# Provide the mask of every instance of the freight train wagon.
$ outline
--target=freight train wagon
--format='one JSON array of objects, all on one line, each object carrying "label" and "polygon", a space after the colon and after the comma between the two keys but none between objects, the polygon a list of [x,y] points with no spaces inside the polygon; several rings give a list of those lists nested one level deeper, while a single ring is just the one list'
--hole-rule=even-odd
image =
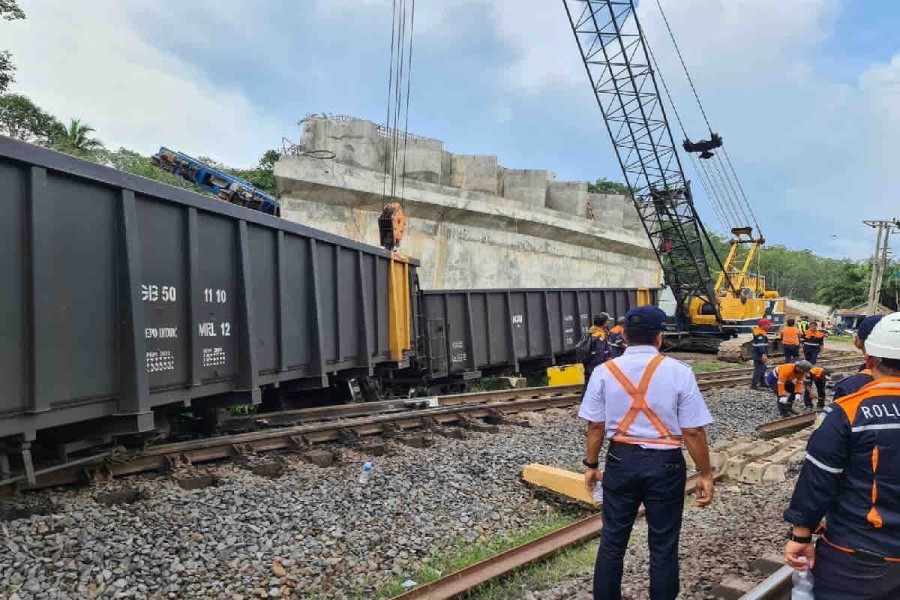
[{"label": "freight train wagon", "polygon": [[0,136],[0,198],[6,217],[0,225],[0,273],[6,282],[0,297],[0,471],[7,471],[8,454],[20,455],[26,472],[32,467],[31,445],[57,458],[130,435],[164,430],[172,417],[186,412],[203,415],[232,405],[258,403],[262,395],[300,397],[356,379],[381,380],[394,390],[410,383],[462,382],[490,373],[518,371],[571,359],[575,344],[595,313],[603,311],[619,317],[633,305],[655,301],[655,291],[617,289],[418,291],[415,260],[254,211]]},{"label": "freight train wagon", "polygon": [[656,303],[659,290],[617,288],[601,289],[567,289],[428,290],[421,293],[419,299],[421,341],[419,355],[424,354],[429,379],[433,381],[473,379],[488,374],[518,372],[573,361],[576,343],[590,327],[593,316],[605,311],[614,319],[623,316],[631,307]]},{"label": "freight train wagon", "polygon": [[0,199],[5,217],[0,221],[0,354],[0,458],[5,466],[7,452],[22,453],[23,464],[30,465],[30,442],[51,440],[57,453],[85,446],[98,437],[153,431],[167,411],[259,401],[262,391],[276,387],[298,389],[328,386],[330,378],[372,376],[380,367],[406,368],[413,354],[411,338],[416,261],[288,221],[0,136]]}]

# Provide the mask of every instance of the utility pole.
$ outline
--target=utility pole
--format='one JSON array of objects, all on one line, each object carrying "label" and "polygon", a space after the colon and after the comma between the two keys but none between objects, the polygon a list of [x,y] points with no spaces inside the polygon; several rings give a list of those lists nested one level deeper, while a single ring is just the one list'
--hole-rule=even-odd
[{"label": "utility pole", "polygon": [[880,300],[880,295],[884,273],[886,268],[889,245],[890,234],[894,231],[900,230],[900,220],[894,218],[893,220],[863,221],[865,225],[869,226],[877,230],[877,237],[875,250],[872,257],[872,267],[867,302],[867,315],[874,315]]}]

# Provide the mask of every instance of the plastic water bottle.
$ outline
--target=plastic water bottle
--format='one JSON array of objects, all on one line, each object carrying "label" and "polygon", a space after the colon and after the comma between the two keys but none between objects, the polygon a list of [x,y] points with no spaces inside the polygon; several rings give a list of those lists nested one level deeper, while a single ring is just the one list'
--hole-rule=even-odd
[{"label": "plastic water bottle", "polygon": [[603,499],[603,492],[602,485],[597,483],[592,494],[592,497],[595,503],[598,504],[602,503]]},{"label": "plastic water bottle", "polygon": [[[792,581],[793,585],[792,589],[791,600],[814,600],[813,590],[814,588],[814,577],[808,565],[802,570],[795,570],[792,576]],[[807,562],[807,558],[803,557],[804,562]]]},{"label": "plastic water bottle", "polygon": [[360,484],[366,484],[370,478],[373,467],[373,464],[371,458],[367,458],[363,464],[358,480]]}]

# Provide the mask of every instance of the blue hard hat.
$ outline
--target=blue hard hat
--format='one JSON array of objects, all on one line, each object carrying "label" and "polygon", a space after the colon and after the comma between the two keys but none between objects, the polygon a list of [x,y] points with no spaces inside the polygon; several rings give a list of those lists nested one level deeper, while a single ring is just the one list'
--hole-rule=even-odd
[{"label": "blue hard hat", "polygon": [[651,331],[662,331],[666,330],[667,314],[656,306],[646,305],[633,308],[626,313],[624,327],[627,329],[637,329]]},{"label": "blue hard hat", "polygon": [[882,315],[874,315],[866,318],[859,324],[856,335],[861,342],[865,342],[875,326],[882,319]]}]

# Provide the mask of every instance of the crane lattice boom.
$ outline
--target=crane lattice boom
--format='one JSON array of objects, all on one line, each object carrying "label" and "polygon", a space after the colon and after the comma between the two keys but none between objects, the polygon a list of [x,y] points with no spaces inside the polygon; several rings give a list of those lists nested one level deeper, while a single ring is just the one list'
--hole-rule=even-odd
[{"label": "crane lattice boom", "polygon": [[687,323],[690,298],[698,297],[708,304],[708,310],[720,320],[713,282],[704,251],[704,239],[708,238],[694,206],[689,183],[685,177],[663,106],[646,43],[631,0],[563,0],[565,7],[599,106],[634,203],[660,262],[666,282],[676,298],[682,323]]}]

